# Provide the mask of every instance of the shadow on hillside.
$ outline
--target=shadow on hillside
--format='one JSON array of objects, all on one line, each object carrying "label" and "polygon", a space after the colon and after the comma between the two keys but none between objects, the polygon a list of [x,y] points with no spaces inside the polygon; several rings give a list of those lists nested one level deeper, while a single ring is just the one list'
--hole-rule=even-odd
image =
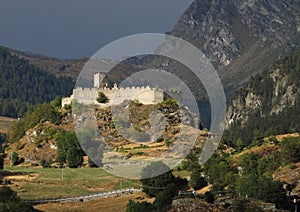
[{"label": "shadow on hillside", "polygon": [[15,171],[17,172],[9,171],[0,171],[0,181],[2,181],[2,183],[5,177],[14,176],[27,176],[35,173],[33,172],[23,172]]}]

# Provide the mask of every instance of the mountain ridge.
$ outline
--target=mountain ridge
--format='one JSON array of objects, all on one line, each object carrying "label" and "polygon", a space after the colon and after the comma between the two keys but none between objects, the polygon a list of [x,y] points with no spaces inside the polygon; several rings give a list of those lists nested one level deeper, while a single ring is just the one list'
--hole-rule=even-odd
[{"label": "mountain ridge", "polygon": [[216,0],[210,1],[195,0],[190,7],[182,16],[174,28],[169,34],[182,38],[191,42],[203,51],[203,52],[211,61],[219,73],[225,86],[234,89],[249,80],[252,75],[260,72],[267,66],[272,63],[282,54],[296,49],[299,45],[299,16],[300,6],[299,2],[295,0],[289,1],[285,0],[279,2],[274,0],[266,1],[261,0],[255,1],[246,0],[240,1],[235,1],[231,0],[225,1]]}]

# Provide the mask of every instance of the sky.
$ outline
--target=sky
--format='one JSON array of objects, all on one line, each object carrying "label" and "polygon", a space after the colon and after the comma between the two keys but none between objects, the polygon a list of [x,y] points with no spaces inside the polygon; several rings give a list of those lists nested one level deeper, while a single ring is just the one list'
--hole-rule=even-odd
[{"label": "sky", "polygon": [[0,0],[0,45],[14,49],[36,53],[52,57],[56,57],[64,59],[71,58],[89,57],[107,44],[123,37],[139,33],[164,33],[170,31],[174,26],[180,17],[192,2],[192,0],[47,0],[43,1],[39,0]]}]

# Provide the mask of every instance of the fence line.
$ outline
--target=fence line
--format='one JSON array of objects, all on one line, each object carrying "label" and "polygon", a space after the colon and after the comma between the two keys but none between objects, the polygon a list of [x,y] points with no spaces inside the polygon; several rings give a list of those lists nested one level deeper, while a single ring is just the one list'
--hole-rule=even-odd
[{"label": "fence line", "polygon": [[122,195],[135,193],[141,191],[140,189],[130,188],[125,188],[127,189],[118,190],[114,190],[98,193],[86,195],[70,197],[58,198],[41,199],[35,200],[22,200],[22,201],[33,204],[49,203],[62,202],[74,202],[91,200],[103,198],[107,198],[111,197],[122,196]]}]

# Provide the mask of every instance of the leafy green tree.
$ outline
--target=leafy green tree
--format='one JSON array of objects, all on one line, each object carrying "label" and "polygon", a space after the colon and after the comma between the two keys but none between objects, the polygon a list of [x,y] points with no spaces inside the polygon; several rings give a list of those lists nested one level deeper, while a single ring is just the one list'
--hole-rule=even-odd
[{"label": "leafy green tree", "polygon": [[142,202],[134,202],[133,200],[129,200],[129,201],[126,206],[126,212],[142,212],[140,211],[148,212],[153,211],[153,207],[152,204],[144,201]]},{"label": "leafy green tree", "polygon": [[99,92],[98,94],[97,101],[100,103],[107,103],[108,101],[109,100],[103,92]]},{"label": "leafy green tree", "polygon": [[261,158],[258,160],[257,171],[258,175],[261,177],[266,177],[270,179],[272,179],[272,176],[274,172],[278,169],[281,163],[280,158],[281,157],[274,153],[270,155],[271,156]]},{"label": "leafy green tree", "polygon": [[74,146],[70,146],[70,147],[67,152],[66,159],[69,167],[72,168],[77,168],[81,166],[83,162],[83,159],[80,149],[79,149]]},{"label": "leafy green tree", "polygon": [[10,127],[9,132],[9,139],[11,142],[15,142],[21,139],[25,134],[26,128],[24,120],[20,120],[18,121],[17,121]]},{"label": "leafy green tree", "polygon": [[275,204],[277,208],[286,209],[290,209],[290,199],[286,196],[286,192],[283,188],[283,184],[280,182],[264,177],[259,177],[253,173],[248,176],[241,179],[239,183],[238,189],[238,193],[243,197],[250,197],[262,200],[263,201],[273,203]]},{"label": "leafy green tree", "polygon": [[201,166],[200,168],[199,159],[199,155],[197,155],[197,153],[193,151],[191,151],[187,156],[183,162],[182,163],[182,168],[188,171],[199,171],[200,173]]},{"label": "leafy green tree", "polygon": [[176,188],[175,184],[170,184],[166,186],[166,189],[158,193],[153,204],[155,208],[159,211],[165,211],[167,208],[172,202],[173,197],[175,197],[178,193],[177,186]]},{"label": "leafy green tree", "polygon": [[61,165],[66,162],[67,162],[68,166],[72,168],[76,168],[82,165],[84,153],[77,139],[75,132],[63,131],[61,131],[55,135],[55,137],[57,141],[57,156],[56,161],[60,163]]},{"label": "leafy green tree", "polygon": [[251,144],[256,145],[261,145],[263,142],[263,136],[259,130],[254,130],[253,135],[253,143]]},{"label": "leafy green tree", "polygon": [[[160,162],[155,162],[145,167],[142,173],[142,177],[143,179],[141,181],[143,185],[143,192],[144,192],[151,197],[156,197],[160,191],[164,190],[165,189],[167,185],[172,184],[174,183],[176,179],[175,178],[168,166],[167,166],[163,163],[159,161]],[[160,174],[160,173],[164,173],[160,175],[155,177],[153,176]]]},{"label": "leafy green tree", "polygon": [[56,109],[56,110],[61,108],[61,104],[62,98],[60,96],[56,96],[55,99],[50,102],[51,107],[55,109]]},{"label": "leafy green tree", "polygon": [[12,152],[10,157],[12,165],[17,165],[19,161],[19,157],[18,153],[14,152]]},{"label": "leafy green tree", "polygon": [[282,162],[287,164],[290,163],[296,163],[300,161],[300,137],[292,137],[283,139],[280,145],[281,149],[281,156]]},{"label": "leafy green tree", "polygon": [[61,123],[61,117],[59,113],[52,107],[48,104],[41,104],[29,108],[25,115],[23,119],[15,122],[12,126],[9,131],[9,138],[10,142],[15,142],[19,140],[24,136],[26,131],[31,128],[35,126],[39,123],[49,121],[57,125]]},{"label": "leafy green tree", "polygon": [[215,199],[214,194],[211,192],[206,192],[204,196],[205,199],[207,203],[214,203]]},{"label": "leafy green tree", "polygon": [[236,145],[237,151],[238,152],[242,151],[245,146],[244,147],[244,142],[239,138],[237,141]]},{"label": "leafy green tree", "polygon": [[227,160],[223,158],[217,157],[212,157],[205,165],[204,167],[204,171],[206,175],[207,181],[214,185],[216,185],[217,184],[223,187],[225,187],[227,183],[226,180],[226,176],[231,170],[231,168]]},{"label": "leafy green tree", "polygon": [[16,192],[15,192],[8,187],[6,186],[4,186],[0,188],[0,211],[7,212],[5,211],[20,212],[18,211],[26,212],[30,212],[37,211],[30,205],[26,203],[21,201],[21,199],[17,196]]},{"label": "leafy green tree", "polygon": [[256,174],[257,172],[258,161],[260,158],[261,157],[257,154],[255,153],[251,153],[243,156],[242,161],[243,174],[248,175],[252,174],[252,173]]},{"label": "leafy green tree", "polygon": [[206,186],[207,186],[207,182],[204,177],[203,177],[198,173],[200,172],[193,172],[190,177],[190,181],[189,181],[191,186],[194,190],[198,190]]}]

